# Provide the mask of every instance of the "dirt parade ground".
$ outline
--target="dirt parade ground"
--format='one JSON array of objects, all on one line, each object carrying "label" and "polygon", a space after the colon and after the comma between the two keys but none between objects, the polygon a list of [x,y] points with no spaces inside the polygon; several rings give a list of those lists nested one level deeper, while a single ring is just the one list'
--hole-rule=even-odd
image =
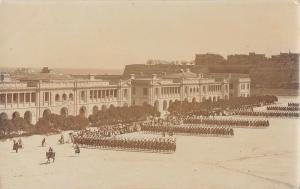
[{"label": "dirt parade ground", "polygon": [[[77,189],[198,189],[236,189],[240,188],[259,189],[273,189],[298,188],[300,175],[296,172],[300,169],[297,159],[299,155],[299,124],[297,119],[287,119],[269,118],[271,127],[263,129],[255,129],[235,128],[235,137],[226,137],[176,136],[177,148],[175,153],[169,154],[120,151],[82,148],[79,157],[75,156],[72,144],[58,144],[59,135],[46,136],[46,147],[41,147],[41,142],[44,136],[36,135],[22,138],[25,148],[16,153],[12,149],[12,140],[0,141],[0,189],[32,189],[36,188],[51,189],[64,189],[68,188]],[[56,153],[56,159],[54,163],[46,164],[45,153],[51,145]],[[142,136],[142,133],[129,133],[128,137]],[[67,132],[64,136],[67,140]]]}]

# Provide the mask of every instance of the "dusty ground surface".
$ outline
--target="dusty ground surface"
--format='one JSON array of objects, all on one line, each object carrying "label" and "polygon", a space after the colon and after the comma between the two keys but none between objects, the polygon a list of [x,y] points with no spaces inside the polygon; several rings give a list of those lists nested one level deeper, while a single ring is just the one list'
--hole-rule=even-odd
[{"label": "dusty ground surface", "polygon": [[[46,164],[45,153],[49,147],[40,147],[43,136],[33,136],[22,139],[26,147],[17,153],[12,151],[12,141],[8,140],[0,142],[0,189],[15,189],[24,188],[33,189],[37,188],[50,189],[56,188],[61,189],[69,188],[76,189],[198,189],[208,188],[217,189],[231,189],[244,188],[254,189],[298,188],[300,175],[296,174],[300,168],[297,164],[297,157],[299,157],[299,129],[300,125],[297,126],[297,119],[274,119],[270,119],[271,126],[266,129],[235,129],[235,136],[231,138],[213,137],[199,137],[177,136],[177,151],[173,154],[144,153],[90,149],[82,149],[79,157],[75,157],[71,144],[57,145],[58,135],[47,136],[47,144],[53,146],[57,157],[54,163]],[[141,135],[141,133],[133,133],[132,135]]]}]

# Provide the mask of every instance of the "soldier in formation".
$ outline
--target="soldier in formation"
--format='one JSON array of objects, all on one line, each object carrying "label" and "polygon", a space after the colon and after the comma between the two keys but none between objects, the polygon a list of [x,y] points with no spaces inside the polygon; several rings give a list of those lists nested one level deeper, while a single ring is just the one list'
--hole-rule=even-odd
[{"label": "soldier in formation", "polygon": [[274,112],[262,111],[238,111],[233,113],[234,115],[251,116],[256,116],[273,117],[278,117],[282,118],[286,117],[291,118],[298,118],[300,117],[300,113],[298,112],[286,112],[278,111]]},{"label": "soldier in formation", "polygon": [[267,110],[283,111],[299,111],[300,109],[300,107],[296,106],[269,106],[268,105]]},{"label": "soldier in formation", "polygon": [[295,107],[299,107],[300,105],[300,103],[290,102],[289,101],[288,106]]},{"label": "soldier in formation", "polygon": [[173,133],[177,134],[196,135],[216,136],[234,136],[234,131],[232,128],[218,127],[204,127],[192,125],[175,125],[171,126],[157,125],[144,124],[141,126],[141,130],[144,132],[149,133],[162,133],[169,132],[172,137]]},{"label": "soldier in formation", "polygon": [[232,119],[216,118],[215,119],[209,118],[185,118],[183,121],[184,124],[195,124],[199,125],[210,126],[235,127],[268,127],[269,125],[269,121],[267,120],[262,120],[254,119],[250,120],[231,118]]},{"label": "soldier in formation", "polygon": [[84,136],[76,135],[75,137],[74,135],[75,143],[80,145],[84,147],[96,147],[112,149],[120,150],[137,151],[141,151],[162,152],[175,152],[176,150],[176,141],[175,139],[171,137],[165,138],[149,138],[137,139],[121,138],[117,138],[109,137],[111,138],[101,137],[97,137],[94,135],[88,136]]}]

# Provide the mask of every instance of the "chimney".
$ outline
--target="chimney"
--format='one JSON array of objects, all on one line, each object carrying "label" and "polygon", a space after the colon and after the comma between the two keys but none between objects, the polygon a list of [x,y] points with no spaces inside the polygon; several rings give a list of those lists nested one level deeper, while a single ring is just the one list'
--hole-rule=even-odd
[{"label": "chimney", "polygon": [[157,74],[152,74],[152,79],[157,79]]},{"label": "chimney", "polygon": [[95,80],[95,76],[90,74],[89,75],[89,80]]},{"label": "chimney", "polygon": [[131,80],[135,79],[135,74],[130,74],[130,78]]}]

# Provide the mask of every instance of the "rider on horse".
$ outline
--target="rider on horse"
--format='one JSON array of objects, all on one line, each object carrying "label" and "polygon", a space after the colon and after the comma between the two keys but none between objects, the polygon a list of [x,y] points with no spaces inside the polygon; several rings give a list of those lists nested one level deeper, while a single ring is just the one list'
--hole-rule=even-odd
[{"label": "rider on horse", "polygon": [[53,152],[53,150],[50,146],[48,152],[51,153]]},{"label": "rider on horse", "polygon": [[17,154],[18,150],[18,146],[19,147],[17,142],[15,141],[17,140],[13,140],[13,150],[15,150]]},{"label": "rider on horse", "polygon": [[55,153],[51,147],[50,146],[48,152],[46,152],[47,163],[50,163],[50,159],[52,159],[54,163],[55,157]]},{"label": "rider on horse", "polygon": [[19,147],[20,146],[22,146],[22,141],[20,137],[18,140]]}]

